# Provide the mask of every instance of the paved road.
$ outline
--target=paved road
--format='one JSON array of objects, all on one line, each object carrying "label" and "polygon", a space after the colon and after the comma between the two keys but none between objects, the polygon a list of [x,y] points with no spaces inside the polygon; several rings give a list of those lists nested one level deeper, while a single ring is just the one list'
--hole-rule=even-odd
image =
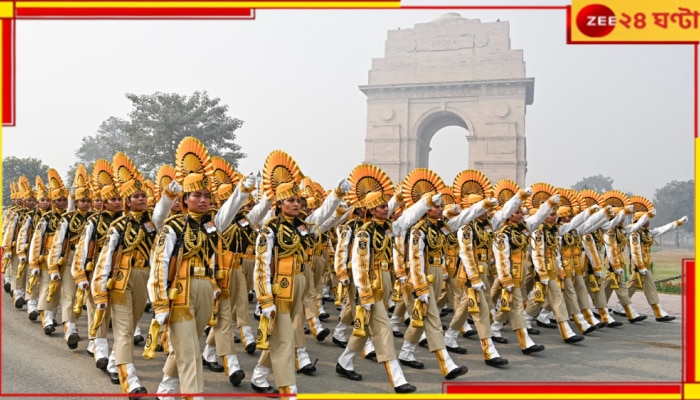
[{"label": "paved road", "polygon": [[[650,318],[646,321],[631,325],[622,317],[624,324],[621,328],[609,328],[591,333],[581,344],[569,345],[563,343],[557,330],[542,329],[542,335],[532,337],[547,348],[544,352],[529,356],[523,355],[519,350],[514,333],[506,327],[504,335],[510,343],[498,346],[501,355],[510,360],[510,365],[500,369],[486,366],[482,359],[478,340],[459,338],[460,344],[468,348],[467,355],[453,355],[454,361],[469,366],[469,372],[458,380],[466,382],[530,382],[534,381],[637,382],[680,382],[682,373],[681,358],[681,296],[662,295],[662,305],[678,319],[669,323],[655,322],[642,293],[637,293],[633,298],[635,306],[640,313],[648,313]],[[81,339],[78,349],[69,351],[58,329],[52,336],[45,336],[38,322],[28,321],[25,310],[15,310],[7,293],[2,293],[2,391],[6,398],[8,393],[118,393],[118,386],[111,384],[106,374],[95,368],[92,358],[86,354],[87,339]],[[334,368],[341,349],[331,343],[330,336],[321,344],[308,336],[307,346],[312,359],[318,358],[316,377],[298,375],[298,388],[303,393],[393,393],[383,366],[369,360],[357,359],[354,368],[365,378],[360,382],[352,382],[336,375]],[[418,387],[418,393],[442,393],[442,381],[436,359],[425,349],[419,347],[415,356],[427,366],[424,370],[404,369],[408,381]],[[209,393],[251,393],[249,379],[258,357],[246,354],[239,346],[239,360],[247,376],[239,388],[232,387],[223,373],[216,373],[205,370],[205,387]],[[135,350],[136,367],[140,378],[149,393],[154,393],[161,378],[161,370],[165,357],[161,353],[154,361],[141,358],[141,347]],[[323,324],[332,329],[338,312],[332,307],[327,307],[332,317]],[[79,331],[83,337],[87,336],[86,316],[82,316],[79,323]],[[150,322],[150,315],[145,315],[139,324],[145,333]],[[395,339],[396,349],[400,348],[403,339]],[[446,325],[449,316],[442,319]]]}]

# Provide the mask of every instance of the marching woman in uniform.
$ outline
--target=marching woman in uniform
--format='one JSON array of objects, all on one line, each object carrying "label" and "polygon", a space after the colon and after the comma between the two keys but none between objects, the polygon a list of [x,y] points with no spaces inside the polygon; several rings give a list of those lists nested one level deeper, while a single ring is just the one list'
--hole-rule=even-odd
[{"label": "marching woman in uniform", "polygon": [[59,229],[61,216],[68,206],[68,191],[65,187],[56,169],[50,168],[47,173],[49,194],[51,201],[51,211],[46,212],[38,223],[34,231],[30,247],[29,265],[30,269],[30,275],[40,277],[39,287],[32,290],[39,290],[38,309],[41,316],[44,333],[50,336],[55,330],[55,320],[59,299],[59,295],[47,300],[51,285],[58,291],[57,283],[51,284],[48,263],[48,256],[54,237]]},{"label": "marching woman in uniform", "polygon": [[[76,247],[88,218],[91,205],[91,196],[87,173],[83,164],[78,164],[72,189],[76,208],[64,214],[61,219],[58,231],[54,238],[48,257],[48,264],[51,280],[56,282],[60,281],[60,299],[64,333],[64,337],[70,350],[77,348],[79,337],[76,324],[79,314],[74,313],[73,309],[77,288],[71,272],[74,258],[76,254]],[[81,288],[82,294],[87,287]]]},{"label": "marching woman in uniform", "polygon": [[689,220],[687,216],[653,229],[649,229],[649,219],[655,215],[653,204],[647,199],[641,196],[631,196],[630,200],[635,210],[634,222],[638,222],[641,218],[645,218],[641,228],[629,235],[629,241],[632,263],[631,267],[636,274],[631,274],[627,284],[630,299],[637,289],[642,289],[649,305],[652,309],[656,320],[660,322],[672,321],[676,318],[670,315],[661,307],[656,287],[656,282],[653,276],[650,259],[651,247],[654,243],[654,239],[661,235],[682,225]]},{"label": "marching woman in uniform", "polygon": [[[93,276],[94,266],[107,238],[108,229],[112,222],[121,216],[122,208],[122,200],[114,185],[112,174],[112,166],[110,162],[104,159],[98,159],[93,166],[92,181],[96,192],[92,201],[98,198],[102,199],[100,209],[88,218],[85,228],[78,243],[72,269],[72,274],[79,290],[87,290],[85,302],[87,306],[88,327],[92,327],[96,307],[92,293],[88,288]],[[109,353],[107,334],[109,324],[103,324],[94,333],[90,332],[89,338],[93,345],[88,345],[88,351],[93,353],[97,369],[106,370],[108,361]],[[104,318],[108,322],[112,316],[107,312]]]},{"label": "marching woman in uniform", "polygon": [[[29,256],[29,249],[34,232],[37,225],[41,220],[43,215],[49,211],[51,206],[51,202],[46,188],[41,177],[37,175],[35,178],[35,185],[33,193],[37,201],[37,207],[27,215],[18,233],[18,237],[16,245],[16,250],[20,263],[27,263]],[[29,276],[29,271],[25,271],[24,273],[26,280],[27,310],[29,319],[35,321],[39,315],[37,308],[39,294],[39,290],[30,289],[31,283],[37,282],[38,278],[35,274],[33,280]]]},{"label": "marching woman in uniform", "polygon": [[133,361],[134,335],[135,327],[143,314],[147,300],[146,284],[150,268],[149,257],[156,237],[158,224],[162,224],[169,211],[157,206],[153,212],[148,211],[147,197],[143,177],[126,154],[119,152],[113,157],[112,168],[113,180],[123,202],[125,213],[111,224],[106,239],[95,266],[91,289],[96,306],[95,319],[91,329],[97,330],[102,325],[106,308],[110,307],[114,340],[113,349],[117,371],[117,377],[110,371],[110,379],[114,382],[118,379],[123,393],[136,394],[146,393],[146,389],[140,383]]},{"label": "marching woman in uniform", "polygon": [[220,289],[217,280],[216,267],[219,257],[219,232],[226,229],[245,199],[245,193],[249,193],[254,185],[252,175],[245,179],[228,200],[215,214],[211,207],[211,195],[213,188],[213,169],[209,153],[201,142],[193,137],[186,137],[179,144],[175,156],[176,180],[170,183],[159,203],[169,211],[176,194],[182,191],[183,213],[169,218],[160,233],[152,255],[153,266],[148,281],[148,291],[158,324],[167,326],[172,347],[163,369],[163,378],[158,388],[158,393],[174,394],[180,386],[179,392],[191,395],[205,392],[199,341],[207,325],[214,326],[218,318]]}]

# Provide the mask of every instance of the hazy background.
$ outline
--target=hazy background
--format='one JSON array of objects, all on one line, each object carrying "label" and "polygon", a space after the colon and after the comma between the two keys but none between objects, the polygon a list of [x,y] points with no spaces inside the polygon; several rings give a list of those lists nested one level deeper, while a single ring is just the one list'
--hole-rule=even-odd
[{"label": "hazy background", "polygon": [[[251,21],[20,21],[16,22],[17,126],[3,129],[3,156],[36,157],[65,175],[84,136],[95,134],[101,122],[112,116],[126,119],[131,106],[124,93],[151,94],[157,91],[187,95],[204,90],[229,106],[229,115],[245,122],[236,132],[237,141],[248,156],[239,163],[241,172],[259,171],[268,153],[279,147],[294,156],[304,173],[328,188],[363,160],[366,129],[366,98],[357,86],[366,85],[372,58],[382,58],[388,30],[412,28],[416,23],[429,22],[448,12],[458,12],[462,17],[489,22],[499,19],[510,23],[511,49],[523,49],[527,77],[535,78],[534,103],[526,109],[527,184],[542,181],[568,188],[584,177],[601,174],[613,178],[614,188],[652,198],[654,191],[672,180],[686,180],[694,178],[693,97],[693,48],[689,45],[566,45],[565,10],[269,10],[259,9]],[[467,131],[454,127],[438,131],[431,143],[430,165],[449,185],[458,171],[467,168]]]}]

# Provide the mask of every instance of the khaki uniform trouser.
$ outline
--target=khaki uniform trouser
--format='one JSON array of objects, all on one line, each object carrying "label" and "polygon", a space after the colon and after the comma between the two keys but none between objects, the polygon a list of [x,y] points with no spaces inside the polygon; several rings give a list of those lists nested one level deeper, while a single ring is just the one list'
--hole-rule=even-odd
[{"label": "khaki uniform trouser", "polygon": [[[647,269],[646,275],[641,275],[642,281],[643,291],[649,305],[657,304],[659,303],[659,299],[654,277],[651,269]],[[631,298],[637,289],[635,284],[636,280],[631,278],[627,283],[628,296]]]},{"label": "khaki uniform trouser", "polygon": [[566,277],[564,281],[565,283],[564,289],[562,291],[568,315],[580,314],[581,310],[579,306],[576,291],[574,285],[573,278]]},{"label": "khaki uniform trouser", "polygon": [[[569,317],[561,288],[559,286],[559,278],[550,279],[546,287],[546,302],[554,313],[556,319],[558,323],[561,322],[568,321]],[[539,313],[540,309],[548,306],[533,301],[528,303],[525,312],[532,317],[536,317]]]},{"label": "khaki uniform trouser", "polygon": [[[221,296],[219,303],[218,317],[216,323],[209,332],[205,343],[211,346],[216,346],[216,355],[219,357],[235,354],[234,345],[232,309],[232,298],[225,298]],[[230,287],[234,285],[232,276],[230,281]],[[235,295],[235,290],[228,293]],[[230,271],[233,275],[234,270]],[[233,374],[233,371],[228,372]],[[241,283],[245,284],[242,280]],[[247,294],[246,301],[247,303]]]},{"label": "khaki uniform trouser", "polygon": [[[593,303],[593,306],[598,309],[607,308],[607,301],[606,297],[605,292],[602,288],[603,280],[600,278],[596,277],[600,290],[595,293],[592,292],[590,286],[586,284],[586,289]],[[589,278],[584,278],[587,279]]]},{"label": "khaki uniform trouser", "polygon": [[325,262],[321,256],[313,256],[311,264],[307,264],[303,272],[306,282],[306,289],[303,296],[303,305],[306,319],[308,320],[317,316],[319,311],[317,300],[318,296],[317,287],[317,283],[319,283],[323,274],[323,270],[325,267]]},{"label": "khaki uniform trouser", "polygon": [[52,310],[58,306],[61,298],[61,290],[62,280],[59,280],[51,302],[46,301],[49,291],[50,275],[48,272],[48,267],[45,260],[40,264],[40,282],[37,288],[36,286],[33,292],[39,292],[38,310],[41,311]]},{"label": "khaki uniform trouser", "polygon": [[212,314],[213,298],[213,287],[210,279],[190,278],[189,314],[191,318],[176,322],[170,322],[168,326],[170,340],[172,344],[171,351],[163,368],[163,372],[170,377],[179,378],[181,393],[204,393],[204,383],[199,340]]},{"label": "khaki uniform trouser", "polygon": [[[109,302],[111,306],[112,328],[114,340],[113,349],[115,352],[115,362],[117,366],[122,364],[133,363],[133,355],[134,343],[133,339],[135,327],[143,314],[148,295],[147,292],[147,281],[149,277],[149,271],[146,269],[138,269],[132,268],[129,277],[126,288],[123,294],[110,291],[109,298]],[[107,317],[102,325],[109,325]]]},{"label": "khaki uniform trouser", "polygon": [[[293,348],[306,347],[306,340],[303,327],[306,320],[305,318],[304,297],[306,286],[306,279],[303,273],[294,275],[294,287],[292,307],[290,313],[294,337]],[[295,352],[292,356],[294,361],[296,355]]]},{"label": "khaki uniform trouser", "polygon": [[254,289],[254,273],[255,259],[242,259],[241,264],[243,274],[245,277],[246,289],[246,293]]},{"label": "khaki uniform trouser", "polygon": [[444,289],[442,289],[442,294],[438,300],[437,305],[439,309],[442,309],[448,301],[449,301],[453,309],[457,308],[459,303],[459,299],[461,296],[461,290],[458,289],[455,277],[451,274],[449,274],[448,278],[445,282]]},{"label": "khaki uniform trouser", "polygon": [[467,294],[462,290],[463,295],[458,307],[452,320],[450,323],[449,328],[459,331],[466,321],[468,316],[471,316],[480,339],[486,339],[491,338],[492,334],[490,319],[490,309],[487,300],[488,296],[486,290],[476,291],[477,296],[477,302],[479,309],[479,313],[468,313],[468,301]]},{"label": "khaki uniform trouser", "polygon": [[[251,326],[251,320],[248,299],[248,292],[246,284],[246,279],[241,266],[241,268],[230,270],[229,285],[230,296],[229,307],[230,312],[232,315],[228,319],[232,321],[234,318],[238,327]],[[249,261],[253,262],[255,260],[244,260],[241,261]],[[225,353],[229,355],[234,353]]]},{"label": "khaki uniform trouser", "polygon": [[[291,313],[281,313],[279,305],[277,307],[277,311],[274,330],[270,338],[270,349],[262,351],[257,363],[264,367],[272,369],[275,381],[278,387],[284,387],[296,385],[296,370],[295,366],[296,354],[295,347],[304,347],[297,344],[297,329],[293,327],[292,318],[292,313],[300,318],[303,314],[303,305],[301,300],[304,292],[304,276],[301,274],[295,274],[294,285],[293,301]],[[303,339],[303,328],[300,328],[302,337]]]},{"label": "khaki uniform trouser", "polygon": [[[504,323],[509,320],[512,330],[515,331],[525,328],[526,326],[523,313],[524,311],[524,303],[521,288],[516,286],[512,291],[512,298],[510,302],[510,311],[506,313],[498,310],[494,320],[501,323]],[[492,293],[495,291],[500,297],[501,289],[500,281],[497,277],[492,288]]]},{"label": "khaki uniform trouser", "polygon": [[20,289],[25,290],[26,286],[26,280],[27,272],[29,269],[28,262],[25,266],[23,271],[19,278],[17,278],[17,272],[19,268],[19,258],[13,253],[11,263],[8,268],[6,273],[10,275],[9,276],[11,284],[12,293],[14,294],[14,290]]},{"label": "khaki uniform trouser", "polygon": [[60,297],[62,318],[62,322],[76,322],[77,318],[72,311],[74,305],[77,286],[72,276],[71,271],[72,264],[75,254],[75,250],[70,250],[66,256],[64,265],[61,269],[61,288]]},{"label": "khaki uniform trouser", "polygon": [[[342,322],[347,325],[352,326],[354,320],[356,304],[355,303],[356,288],[353,281],[350,278],[349,283],[346,289],[347,291],[345,298],[342,302],[345,304],[341,311],[339,318],[340,322]],[[340,285],[342,283],[337,283]]]},{"label": "khaki uniform trouser", "polygon": [[[396,359],[396,351],[394,345],[394,340],[389,320],[386,309],[377,290],[374,294],[375,301],[370,312],[369,322],[365,324],[372,339],[372,344],[374,345],[378,363]],[[369,336],[361,337],[352,335],[348,342],[348,347],[355,353],[361,353]]]},{"label": "khaki uniform trouser", "polygon": [[433,284],[429,286],[429,294],[428,311],[424,318],[424,327],[418,329],[412,325],[408,328],[404,336],[406,340],[412,344],[418,344],[421,334],[425,331],[428,343],[429,352],[445,349],[445,345],[441,322],[437,306],[436,295],[436,287],[441,287],[442,281],[442,269],[439,267],[429,267],[428,274],[433,274],[434,278]]},{"label": "khaki uniform trouser", "polygon": [[622,275],[618,275],[619,289],[614,289],[610,288],[611,276],[609,276],[615,272],[610,272],[606,275],[600,290],[605,293],[605,302],[606,306],[609,301],[612,291],[615,290],[617,296],[620,303],[623,307],[631,304],[631,300],[629,295],[627,286],[623,283]]},{"label": "khaki uniform trouser", "polygon": [[587,289],[588,285],[586,283],[588,278],[586,273],[582,274],[576,274],[573,278],[574,289],[575,291],[580,311],[586,310],[591,308],[591,304],[589,300]]}]

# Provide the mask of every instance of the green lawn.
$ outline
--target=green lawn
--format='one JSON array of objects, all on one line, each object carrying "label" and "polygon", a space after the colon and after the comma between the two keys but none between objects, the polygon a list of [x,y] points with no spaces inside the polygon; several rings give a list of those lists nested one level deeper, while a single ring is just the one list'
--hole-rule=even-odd
[{"label": "green lawn", "polygon": [[[653,266],[653,273],[656,280],[658,281],[679,276],[682,274],[682,259],[687,258],[694,258],[694,251],[689,249],[679,249],[671,247],[654,247],[652,251],[651,259]],[[657,283],[657,287],[661,293],[680,293],[680,289],[681,279],[673,279],[667,282]]]}]

